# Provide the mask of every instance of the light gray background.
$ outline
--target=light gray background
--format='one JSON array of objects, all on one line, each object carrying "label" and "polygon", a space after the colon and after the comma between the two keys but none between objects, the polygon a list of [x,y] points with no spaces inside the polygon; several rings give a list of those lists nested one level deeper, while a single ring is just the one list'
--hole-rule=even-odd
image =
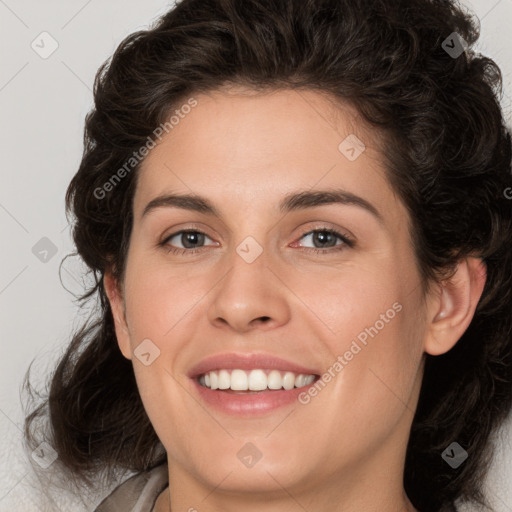
[{"label": "light gray background", "polygon": [[[92,85],[96,70],[127,34],[144,27],[174,3],[157,0],[69,0],[65,1],[0,0],[0,31],[2,64],[0,69],[1,151],[0,223],[2,240],[0,276],[0,317],[2,329],[0,368],[1,381],[0,396],[0,512],[63,511],[85,511],[89,509],[71,503],[64,492],[56,492],[48,497],[37,490],[37,479],[25,461],[20,445],[23,416],[19,397],[21,380],[30,362],[36,357],[35,374],[43,376],[69,341],[70,330],[82,322],[72,295],[63,288],[59,280],[58,267],[62,258],[73,250],[64,210],[64,194],[69,181],[77,169],[81,158],[84,116],[92,106]],[[510,125],[511,120],[512,74],[512,0],[475,0],[463,3],[474,10],[483,25],[479,51],[497,60],[505,77],[505,95],[502,102]],[[496,459],[487,482],[488,496],[497,512],[512,512],[512,421],[500,434]],[[46,59],[41,58],[30,46],[44,30],[58,42],[58,49]],[[81,290],[80,268],[70,262],[61,271],[65,287],[75,293]],[[44,264],[32,252],[32,247],[43,237],[48,237],[57,248],[57,253]]]}]

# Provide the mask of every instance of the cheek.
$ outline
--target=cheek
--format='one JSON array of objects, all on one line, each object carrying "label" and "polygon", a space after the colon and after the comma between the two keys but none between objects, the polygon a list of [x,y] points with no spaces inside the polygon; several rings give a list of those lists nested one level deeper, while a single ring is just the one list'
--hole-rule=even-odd
[{"label": "cheek", "polygon": [[348,341],[360,335],[364,342],[365,329],[375,325],[379,332],[388,326],[398,314],[399,305],[392,306],[401,300],[401,285],[392,268],[385,269],[381,266],[345,264],[342,269],[328,272],[323,274],[310,275],[298,274],[294,279],[294,290],[310,312],[311,320],[325,329],[326,339],[332,340],[333,348],[343,349],[343,340]]},{"label": "cheek", "polygon": [[[398,312],[400,300],[394,302],[396,309],[388,308],[389,303],[385,300],[369,312],[362,310],[355,311],[358,315],[357,320],[350,320],[351,332],[339,334],[332,342],[330,348],[335,357],[326,367],[322,378],[329,381],[305,407],[307,414],[304,428],[311,432],[321,427],[327,444],[331,443],[331,453],[340,459],[357,460],[362,451],[375,452],[390,437],[400,423],[404,433],[414,412],[419,370],[422,356],[421,338],[415,331],[415,323],[408,315],[408,306],[400,304],[403,308]],[[388,323],[378,317],[387,313]],[[339,432],[344,432],[344,441],[339,441]],[[332,448],[332,442],[336,438],[336,448]]]},{"label": "cheek", "polygon": [[134,264],[131,273],[127,272],[126,281],[127,297],[126,301],[127,319],[132,336],[132,343],[144,338],[154,338],[163,342],[172,336],[172,330],[177,328],[182,320],[193,311],[194,307],[200,303],[204,293],[201,279],[191,279],[182,272],[160,266],[144,267],[138,272]]},{"label": "cheek", "polygon": [[415,410],[415,394],[423,354],[422,345],[422,325],[414,306],[415,298],[398,294],[393,297],[399,299],[392,302],[387,298],[382,302],[378,301],[369,311],[359,311],[359,327],[354,326],[351,335],[341,339],[338,348],[338,354],[342,354],[344,367],[340,374],[338,385],[334,391],[337,396],[333,399],[340,404],[340,411],[350,409],[355,426],[365,424],[367,430],[386,435],[403,414]]},{"label": "cheek", "polygon": [[335,395],[329,398],[340,403],[340,410],[350,408],[354,417],[362,421],[377,417],[388,417],[392,422],[392,417],[399,414],[411,396],[423,354],[422,344],[425,327],[420,287],[413,285],[419,279],[412,266],[390,264],[355,268],[340,275],[335,279],[323,282],[321,288],[311,288],[308,298],[309,303],[314,304],[314,315],[322,319],[325,333],[323,340],[329,354],[326,370],[335,375],[331,380],[334,385],[328,384]]}]

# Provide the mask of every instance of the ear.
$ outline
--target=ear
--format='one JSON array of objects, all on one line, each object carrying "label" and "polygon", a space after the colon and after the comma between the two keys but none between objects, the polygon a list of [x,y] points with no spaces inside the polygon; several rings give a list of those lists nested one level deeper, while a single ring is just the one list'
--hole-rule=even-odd
[{"label": "ear", "polygon": [[115,324],[115,330],[118,344],[121,351],[125,358],[130,359],[132,358],[132,354],[130,342],[129,329],[127,324],[124,303],[121,290],[116,280],[110,272],[106,271],[103,280],[104,288],[110,304]]},{"label": "ear", "polygon": [[477,305],[483,291],[487,276],[485,263],[480,258],[470,257],[459,262],[455,272],[451,277],[440,283],[436,296],[429,305],[429,328],[424,345],[425,352],[432,355],[439,355],[448,352],[462,336],[472,321]]}]

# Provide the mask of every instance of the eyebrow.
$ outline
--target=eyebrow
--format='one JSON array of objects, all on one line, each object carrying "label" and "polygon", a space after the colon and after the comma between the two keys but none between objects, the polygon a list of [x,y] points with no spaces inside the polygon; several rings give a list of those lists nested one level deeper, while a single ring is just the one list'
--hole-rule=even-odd
[{"label": "eyebrow", "polygon": [[[279,208],[282,213],[306,209],[325,205],[334,204],[351,205],[359,207],[371,213],[380,223],[384,222],[383,216],[374,205],[363,198],[352,193],[341,189],[335,189],[331,190],[302,191],[289,194],[284,197],[279,204]],[[167,207],[172,207],[194,211],[205,214],[221,217],[220,213],[216,207],[206,198],[192,194],[179,194],[171,193],[159,196],[151,200],[144,209],[141,218],[145,216],[150,212],[158,208]]]}]

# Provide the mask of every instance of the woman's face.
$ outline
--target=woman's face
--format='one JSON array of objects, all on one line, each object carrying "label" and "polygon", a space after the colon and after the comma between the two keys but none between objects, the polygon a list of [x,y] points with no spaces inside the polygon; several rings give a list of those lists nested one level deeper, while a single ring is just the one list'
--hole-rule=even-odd
[{"label": "woman's face", "polygon": [[[289,501],[323,485],[346,494],[364,484],[391,488],[398,482],[421,381],[424,341],[428,335],[426,307],[408,226],[408,214],[385,177],[382,157],[374,141],[350,108],[337,110],[320,93],[284,90],[259,95],[222,91],[194,97],[197,106],[180,110],[182,115],[142,164],[133,206],[134,218],[123,288],[126,328],[117,327],[118,342],[124,355],[132,360],[141,397],[151,421],[168,454],[172,488],[179,481],[176,497],[186,489],[202,489],[201,499],[215,489],[210,501],[222,491],[257,491],[257,496],[285,489]],[[209,389],[199,383],[201,373],[219,370],[204,381],[242,389],[248,380],[257,391]],[[195,202],[170,198],[182,195],[194,196]],[[113,307],[118,322],[122,312]]]}]

